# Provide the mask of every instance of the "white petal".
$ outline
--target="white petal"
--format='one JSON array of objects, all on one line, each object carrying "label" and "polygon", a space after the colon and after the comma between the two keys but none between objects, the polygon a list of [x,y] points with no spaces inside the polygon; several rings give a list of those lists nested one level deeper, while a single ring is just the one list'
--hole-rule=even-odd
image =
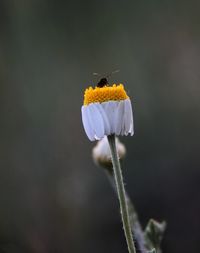
[{"label": "white petal", "polygon": [[110,124],[106,113],[102,105],[103,104],[96,103],[96,105],[102,117],[104,125],[104,133],[105,135],[109,135],[110,133]]},{"label": "white petal", "polygon": [[110,134],[114,134],[115,132],[115,114],[117,106],[115,102],[114,101],[110,101],[108,107],[107,106],[108,112],[107,110],[108,116],[108,117],[110,124]]},{"label": "white petal", "polygon": [[129,132],[131,135],[131,137],[134,133],[134,126],[133,113],[131,102],[129,99],[130,113],[131,119],[131,123]]},{"label": "white petal", "polygon": [[93,103],[88,106],[89,114],[88,113],[92,126],[92,128],[95,133],[95,139],[97,139],[98,140],[103,138],[105,134],[104,128],[104,124],[103,119],[100,112],[99,113],[98,107],[96,103]]},{"label": "white petal", "polygon": [[88,110],[87,106],[82,106],[81,110],[82,112],[82,120],[84,128],[85,131],[88,137],[91,141],[94,141],[95,140],[94,135],[94,133],[92,129],[89,121],[88,116],[87,114]]},{"label": "white petal", "polygon": [[116,135],[120,135],[122,128],[123,119],[124,111],[124,103],[125,102],[122,101],[118,102],[118,104],[115,114],[115,133]]},{"label": "white petal", "polygon": [[134,133],[134,123],[133,114],[132,105],[131,108],[131,126],[130,133],[132,137]]},{"label": "white petal", "polygon": [[122,116],[121,130],[120,136],[121,134],[122,136],[125,135],[125,118],[126,120],[125,113],[125,104],[123,100],[123,102],[124,112]]},{"label": "white petal", "polygon": [[102,103],[102,105],[109,121],[110,125],[110,133],[108,134],[114,134],[115,132],[115,114],[117,106],[117,103],[119,102],[114,101],[110,101],[108,102]]},{"label": "white petal", "polygon": [[125,115],[124,113],[125,119],[125,135],[128,135],[129,133],[133,134],[133,121],[132,108],[130,99],[127,99],[123,102],[125,102]]}]

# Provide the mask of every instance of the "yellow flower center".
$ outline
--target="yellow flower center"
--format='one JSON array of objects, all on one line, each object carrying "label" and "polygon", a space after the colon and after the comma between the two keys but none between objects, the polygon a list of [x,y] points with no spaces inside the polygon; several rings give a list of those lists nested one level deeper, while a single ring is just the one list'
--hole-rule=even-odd
[{"label": "yellow flower center", "polygon": [[118,85],[114,84],[113,85],[113,86],[96,87],[94,88],[90,87],[85,90],[84,99],[84,105],[88,105],[91,103],[97,103],[97,102],[101,103],[109,101],[115,101],[124,100],[130,97],[127,96],[127,95],[123,85],[121,84]]}]

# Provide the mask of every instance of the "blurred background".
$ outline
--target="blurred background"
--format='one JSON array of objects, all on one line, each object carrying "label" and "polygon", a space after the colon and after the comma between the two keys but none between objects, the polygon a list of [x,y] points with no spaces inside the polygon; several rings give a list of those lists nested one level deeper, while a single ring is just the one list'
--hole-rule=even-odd
[{"label": "blurred background", "polygon": [[127,148],[127,157],[123,164],[126,187],[137,209],[142,225],[145,226],[149,218],[167,221],[168,225],[163,244],[163,252],[179,253],[200,252],[200,182],[199,130],[200,126],[200,90],[199,86],[200,78],[200,3],[196,1],[121,1],[112,1],[16,0],[1,0],[0,5],[0,253],[8,253],[50,253],[127,252],[118,209],[118,201],[102,169],[95,166],[90,155],[94,144],[87,139],[82,126],[80,111],[82,105],[84,89],[89,85],[95,85],[98,80],[91,73],[109,73],[117,69],[121,70],[110,78],[110,82],[124,83],[133,102],[135,125],[135,135],[131,138],[121,138]]}]

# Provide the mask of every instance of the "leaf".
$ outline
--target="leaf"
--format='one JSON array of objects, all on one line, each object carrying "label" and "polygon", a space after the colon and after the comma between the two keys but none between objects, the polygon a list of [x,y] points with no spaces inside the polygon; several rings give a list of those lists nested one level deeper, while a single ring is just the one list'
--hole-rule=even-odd
[{"label": "leaf", "polygon": [[144,234],[145,232],[145,236],[146,244],[148,249],[152,249],[153,247],[153,251],[151,250],[150,252],[156,253],[154,252],[161,253],[161,251],[160,247],[164,232],[165,232],[166,226],[166,222],[164,221],[160,223],[152,219],[150,219],[145,229]]},{"label": "leaf", "polygon": [[154,248],[147,253],[156,253],[156,249]]}]

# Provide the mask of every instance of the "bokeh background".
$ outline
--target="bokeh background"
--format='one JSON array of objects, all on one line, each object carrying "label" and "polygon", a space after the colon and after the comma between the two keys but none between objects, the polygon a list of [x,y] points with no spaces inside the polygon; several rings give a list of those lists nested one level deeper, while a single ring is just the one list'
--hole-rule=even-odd
[{"label": "bokeh background", "polygon": [[117,199],[102,169],[95,166],[91,157],[91,151],[95,143],[89,142],[82,127],[80,111],[84,89],[89,85],[95,85],[97,78],[92,75],[93,72],[108,73],[120,68],[120,73],[111,76],[110,82],[121,82],[125,84],[134,106],[135,136],[121,139],[126,145],[128,153],[123,165],[126,188],[137,208],[143,227],[151,217],[160,221],[164,219],[169,222],[163,243],[164,252],[177,253],[200,252],[200,246],[200,167],[199,145],[200,129],[200,87],[200,26],[200,1],[129,1],[112,1],[17,0],[0,0],[0,252],[5,253],[52,253],[127,252],[125,241],[121,225]]}]

